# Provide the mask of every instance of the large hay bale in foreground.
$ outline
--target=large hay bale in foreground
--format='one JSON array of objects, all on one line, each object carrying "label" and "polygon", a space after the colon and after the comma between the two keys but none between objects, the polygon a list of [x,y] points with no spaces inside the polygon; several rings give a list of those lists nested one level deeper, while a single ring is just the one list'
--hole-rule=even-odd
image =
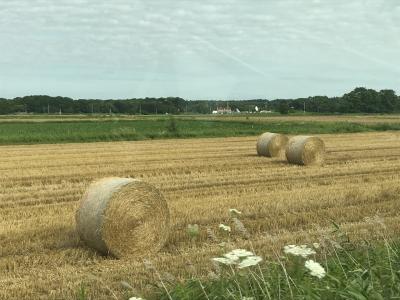
[{"label": "large hay bale in foreground", "polygon": [[311,136],[296,136],[291,138],[286,149],[286,156],[289,163],[297,164],[302,165],[321,165],[324,163],[325,145],[323,141],[320,138]]},{"label": "large hay bale in foreground", "polygon": [[160,250],[165,243],[169,233],[169,212],[167,204],[161,193],[154,187],[141,181],[129,178],[106,178],[93,183],[89,188],[81,201],[80,206],[76,214],[77,230],[81,238],[89,246],[104,254],[110,254],[119,258],[133,256],[138,256]]},{"label": "large hay bale in foreground", "polygon": [[261,135],[258,139],[256,147],[258,156],[262,156],[273,157],[278,157],[283,156],[286,147],[288,142],[288,138],[286,136],[279,134],[266,132]]}]

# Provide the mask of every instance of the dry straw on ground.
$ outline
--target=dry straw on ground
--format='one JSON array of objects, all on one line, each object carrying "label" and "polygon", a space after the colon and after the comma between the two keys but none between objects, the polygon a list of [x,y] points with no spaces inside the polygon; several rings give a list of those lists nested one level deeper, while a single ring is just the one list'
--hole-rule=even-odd
[{"label": "dry straw on ground", "polygon": [[289,143],[286,149],[286,156],[289,163],[297,164],[302,165],[321,165],[324,163],[325,145],[323,141],[320,138],[311,136],[297,136],[290,139]]},{"label": "dry straw on ground", "polygon": [[288,142],[288,138],[286,136],[279,134],[266,132],[261,135],[258,140],[257,143],[256,148],[259,156],[276,157],[284,156],[285,148]]},{"label": "dry straw on ground", "polygon": [[105,178],[92,184],[84,196],[76,215],[77,229],[81,238],[89,246],[104,254],[110,254],[116,257],[138,256],[158,251],[165,244],[169,231],[169,212],[166,201],[158,190],[149,184],[130,178]]},{"label": "dry straw on ground", "polygon": [[[142,180],[159,188],[167,201],[171,216],[171,229],[166,246],[160,252],[146,256],[158,271],[171,273],[178,280],[191,277],[193,273],[190,262],[200,276],[207,276],[212,267],[210,259],[221,254],[220,244],[228,236],[217,228],[222,223],[234,227],[228,209],[234,208],[242,212],[239,218],[251,236],[251,241],[233,233],[234,248],[247,248],[264,257],[271,257],[285,245],[315,242],[317,238],[309,236],[315,229],[330,232],[332,219],[346,232],[352,233],[351,239],[362,239],[375,230],[382,234],[379,226],[363,224],[364,218],[379,213],[394,238],[400,235],[400,205],[399,192],[395,189],[400,183],[400,132],[390,131],[352,134],[321,135],[326,145],[325,168],[312,167],[298,168],[266,158],[260,165],[260,158],[254,155],[255,137],[139,141],[129,142],[35,145],[13,145],[0,147],[0,299],[74,299],[83,282],[89,299],[104,300],[126,298],[127,289],[120,284],[122,279],[139,290],[154,282],[154,273],[146,269],[141,259],[119,260],[105,259],[87,248],[77,245],[74,220],[77,204],[93,179],[117,175],[122,177],[140,175]],[[187,233],[188,224],[199,224],[199,235],[192,240]],[[206,228],[218,233],[214,242],[207,235]]]}]

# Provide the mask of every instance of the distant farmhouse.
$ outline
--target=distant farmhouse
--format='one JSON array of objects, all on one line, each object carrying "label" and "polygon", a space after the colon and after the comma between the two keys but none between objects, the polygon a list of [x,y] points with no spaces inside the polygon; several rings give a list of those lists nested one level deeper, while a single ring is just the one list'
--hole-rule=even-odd
[{"label": "distant farmhouse", "polygon": [[212,114],[231,114],[233,113],[232,109],[228,106],[229,107],[218,107],[217,110],[212,111]]}]

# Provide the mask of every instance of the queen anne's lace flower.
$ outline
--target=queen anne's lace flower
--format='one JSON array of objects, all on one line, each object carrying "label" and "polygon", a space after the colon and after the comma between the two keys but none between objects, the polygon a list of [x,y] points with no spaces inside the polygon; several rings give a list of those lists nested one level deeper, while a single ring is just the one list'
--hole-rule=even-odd
[{"label": "queen anne's lace flower", "polygon": [[228,232],[231,232],[231,227],[223,224],[220,224],[219,227],[220,229]]},{"label": "queen anne's lace flower", "polygon": [[316,253],[313,249],[310,248],[305,245],[298,246],[296,245],[288,245],[284,247],[284,251],[286,254],[290,254],[296,256],[300,256],[304,258],[308,258],[307,257]]},{"label": "queen anne's lace flower", "polygon": [[312,260],[307,260],[305,263],[305,267],[310,271],[310,275],[317,277],[317,278],[321,279],[326,276],[326,272],[325,270],[319,263]]},{"label": "queen anne's lace flower", "polygon": [[213,261],[227,265],[237,265],[239,269],[244,268],[245,268],[256,265],[263,260],[262,259],[262,258],[258,256],[254,255],[254,253],[244,249],[236,249],[224,254],[224,257],[219,257],[211,259],[213,260]]},{"label": "queen anne's lace flower", "polygon": [[223,256],[227,258],[235,261],[239,260],[239,257],[236,255],[230,252],[225,254],[223,254],[225,255]]},{"label": "queen anne's lace flower", "polygon": [[219,257],[211,259],[216,262],[221,263],[225,265],[233,265],[237,263],[237,259],[235,259],[224,257]]},{"label": "queen anne's lace flower", "polygon": [[248,256],[238,264],[238,268],[240,269],[245,268],[252,266],[254,266],[258,264],[262,261],[262,258],[258,256]]},{"label": "queen anne's lace flower", "polygon": [[243,257],[254,256],[254,253],[251,252],[247,250],[243,249],[237,249],[233,250],[226,254],[236,255],[235,256],[239,257]]}]

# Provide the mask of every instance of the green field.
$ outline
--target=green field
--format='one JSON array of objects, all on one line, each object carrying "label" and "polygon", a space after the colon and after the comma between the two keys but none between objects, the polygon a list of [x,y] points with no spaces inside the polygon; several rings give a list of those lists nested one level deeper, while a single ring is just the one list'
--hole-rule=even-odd
[{"label": "green field", "polygon": [[72,120],[70,118],[53,120],[49,119],[37,121],[37,117],[26,119],[15,119],[11,122],[7,119],[0,120],[0,144],[23,144],[81,142],[112,141],[179,138],[222,137],[245,136],[257,135],[266,131],[290,134],[308,134],[343,133],[373,131],[400,130],[400,123],[360,123],[346,122],[286,121],[269,119],[264,122],[256,121],[251,119],[237,120],[217,118],[211,119],[152,117],[128,120],[121,118],[106,119],[102,118],[87,120],[76,119]]}]

